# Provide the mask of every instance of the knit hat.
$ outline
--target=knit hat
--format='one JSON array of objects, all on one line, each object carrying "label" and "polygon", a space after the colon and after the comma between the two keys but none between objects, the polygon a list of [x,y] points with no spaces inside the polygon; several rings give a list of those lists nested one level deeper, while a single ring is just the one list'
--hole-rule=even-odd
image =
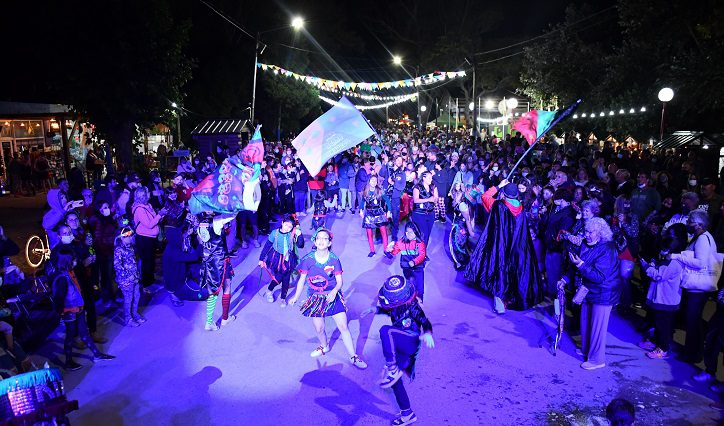
[{"label": "knit hat", "polygon": [[386,280],[379,292],[378,297],[379,304],[384,308],[387,309],[393,308],[404,305],[410,302],[415,298],[416,294],[415,288],[401,275],[393,275]]},{"label": "knit hat", "polygon": [[509,198],[516,198],[519,196],[519,192],[516,184],[510,183],[503,187],[502,191],[505,196]]}]

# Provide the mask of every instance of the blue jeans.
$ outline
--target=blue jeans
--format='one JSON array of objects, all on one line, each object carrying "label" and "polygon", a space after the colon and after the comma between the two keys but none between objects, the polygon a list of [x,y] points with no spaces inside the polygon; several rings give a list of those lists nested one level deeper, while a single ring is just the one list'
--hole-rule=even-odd
[{"label": "blue jeans", "polygon": [[391,218],[391,237],[392,241],[398,241],[398,236],[399,230],[400,218],[401,198],[396,198],[394,197],[390,199],[392,220]]},{"label": "blue jeans", "polygon": [[306,191],[294,191],[294,202],[295,212],[298,213],[305,212],[305,208],[306,198],[307,194]]}]

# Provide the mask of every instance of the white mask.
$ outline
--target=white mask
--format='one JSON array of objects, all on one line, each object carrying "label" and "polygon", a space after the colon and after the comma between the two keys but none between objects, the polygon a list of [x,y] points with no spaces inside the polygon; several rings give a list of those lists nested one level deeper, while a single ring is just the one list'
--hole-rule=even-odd
[{"label": "white mask", "polygon": [[499,167],[494,167],[496,166],[492,167],[492,171],[498,171],[499,169]]},{"label": "white mask", "polygon": [[74,240],[74,236],[72,235],[68,236],[61,236],[61,242],[64,244],[69,244]]},{"label": "white mask", "polygon": [[104,208],[100,210],[100,212],[101,214],[106,217],[110,215],[111,212],[109,208]]},{"label": "white mask", "polygon": [[690,186],[696,186],[697,184],[697,180],[693,179],[692,179],[688,181]]}]

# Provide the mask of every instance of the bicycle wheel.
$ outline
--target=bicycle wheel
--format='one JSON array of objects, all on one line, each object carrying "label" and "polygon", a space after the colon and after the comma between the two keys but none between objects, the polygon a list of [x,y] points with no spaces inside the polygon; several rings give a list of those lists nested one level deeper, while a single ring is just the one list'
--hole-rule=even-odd
[{"label": "bicycle wheel", "polygon": [[32,235],[28,240],[26,244],[26,248],[25,257],[28,264],[34,268],[39,267],[42,263],[45,257],[45,253],[46,249],[45,245],[42,239],[36,235]]}]

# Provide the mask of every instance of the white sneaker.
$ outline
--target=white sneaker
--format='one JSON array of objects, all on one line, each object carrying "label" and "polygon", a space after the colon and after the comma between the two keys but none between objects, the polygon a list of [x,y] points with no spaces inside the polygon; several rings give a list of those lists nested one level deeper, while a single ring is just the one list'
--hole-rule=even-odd
[{"label": "white sneaker", "polygon": [[214,323],[207,323],[205,326],[205,330],[208,331],[215,331],[219,330],[219,326],[218,326]]},{"label": "white sneaker", "polygon": [[354,354],[351,358],[350,356],[350,362],[356,367],[360,369],[366,369],[367,367],[367,363],[362,360],[359,356],[355,355]]},{"label": "white sneaker", "polygon": [[222,327],[232,322],[236,319],[236,315],[230,315],[229,314],[228,319],[224,320],[223,318],[221,321],[221,325]]},{"label": "white sneaker", "polygon": [[324,347],[320,345],[313,351],[310,354],[311,357],[319,357],[319,356],[327,354],[330,350],[329,346],[328,345]]},{"label": "white sneaker", "polygon": [[272,303],[274,302],[274,297],[273,292],[269,291],[268,291],[264,294],[265,299],[266,297],[267,302]]}]

